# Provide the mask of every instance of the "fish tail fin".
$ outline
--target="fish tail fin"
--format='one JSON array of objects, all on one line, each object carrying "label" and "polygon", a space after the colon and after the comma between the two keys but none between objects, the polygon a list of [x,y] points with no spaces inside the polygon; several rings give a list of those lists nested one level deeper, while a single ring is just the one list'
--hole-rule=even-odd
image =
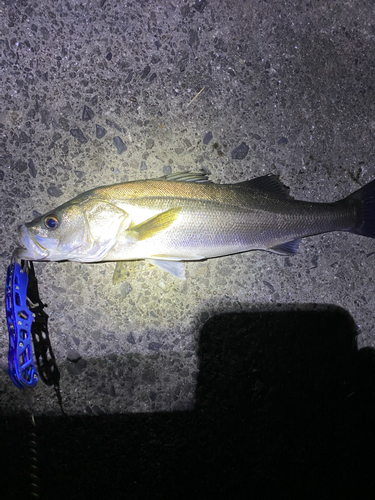
[{"label": "fish tail fin", "polygon": [[373,238],[375,238],[375,179],[347,197],[344,201],[355,204],[357,208],[357,217],[355,227],[350,232]]}]

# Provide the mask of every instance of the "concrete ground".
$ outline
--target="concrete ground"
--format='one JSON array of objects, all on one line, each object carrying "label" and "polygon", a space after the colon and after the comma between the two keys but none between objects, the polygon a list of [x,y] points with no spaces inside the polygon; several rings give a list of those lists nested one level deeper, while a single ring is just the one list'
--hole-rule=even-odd
[{"label": "concrete ground", "polygon": [[[295,198],[321,202],[338,200],[375,178],[374,148],[375,42],[375,12],[371,0],[340,2],[308,2],[216,0],[86,1],[6,0],[0,6],[1,149],[0,164],[1,199],[0,252],[3,283],[15,243],[17,225],[64,202],[83,191],[100,185],[159,176],[183,170],[206,171],[216,183],[234,183],[266,174],[278,174]],[[87,415],[171,411],[193,409],[199,368],[197,353],[200,330],[209,317],[222,313],[284,309],[311,310],[318,304],[341,306],[353,317],[358,330],[358,348],[375,347],[375,240],[349,234],[331,233],[302,240],[297,257],[283,257],[261,251],[187,264],[187,280],[183,282],[145,264],[118,285],[111,284],[115,264],[39,263],[35,265],[41,297],[48,306],[50,338],[61,373],[61,393],[67,415]],[[10,416],[28,409],[25,394],[13,386],[7,374],[8,336],[4,313],[0,326],[0,412]],[[36,415],[60,415],[60,410],[53,390],[40,382],[34,392]],[[232,159],[232,152],[244,142],[250,149],[243,159]]]}]

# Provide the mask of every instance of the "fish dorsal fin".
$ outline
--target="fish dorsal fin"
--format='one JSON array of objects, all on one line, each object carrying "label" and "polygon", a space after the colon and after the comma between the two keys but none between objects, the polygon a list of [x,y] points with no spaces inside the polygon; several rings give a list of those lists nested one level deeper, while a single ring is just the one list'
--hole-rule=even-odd
[{"label": "fish dorsal fin", "polygon": [[156,178],[150,180],[163,180],[179,182],[183,182],[204,183],[212,183],[208,178],[207,174],[202,173],[198,172],[196,173],[187,171],[185,172],[180,172],[168,174],[164,176]]},{"label": "fish dorsal fin", "polygon": [[277,175],[273,175],[269,175],[263,176],[246,181],[238,183],[233,185],[235,187],[256,189],[272,195],[281,199],[292,199],[289,193],[289,188],[282,183]]},{"label": "fish dorsal fin", "polygon": [[181,210],[181,207],[175,207],[166,211],[154,216],[147,220],[127,230],[127,233],[132,236],[139,241],[144,240],[150,238],[154,236],[161,231],[167,229],[177,218]]}]

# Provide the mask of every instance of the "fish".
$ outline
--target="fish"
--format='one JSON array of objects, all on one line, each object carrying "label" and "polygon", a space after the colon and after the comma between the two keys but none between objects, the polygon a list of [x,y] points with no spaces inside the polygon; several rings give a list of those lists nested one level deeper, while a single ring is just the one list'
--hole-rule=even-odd
[{"label": "fish", "polygon": [[180,279],[185,279],[185,261],[195,261],[255,250],[264,250],[283,255],[295,255],[302,238],[332,231],[345,231],[375,239],[375,179],[343,199],[329,203],[318,203],[292,199],[289,190],[276,175],[267,175],[233,184],[215,184],[203,173],[180,172],[154,179],[133,181],[94,188],[81,194],[41,216],[18,227],[19,244],[14,253],[16,259],[43,261],[75,261],[82,262],[125,261],[144,260]]}]

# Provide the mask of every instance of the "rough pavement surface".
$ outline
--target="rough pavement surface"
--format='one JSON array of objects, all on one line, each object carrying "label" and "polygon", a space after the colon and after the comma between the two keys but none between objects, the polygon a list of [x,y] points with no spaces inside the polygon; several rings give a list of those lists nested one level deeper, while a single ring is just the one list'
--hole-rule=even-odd
[{"label": "rough pavement surface", "polygon": [[[287,5],[283,0],[265,2],[229,0],[83,1],[6,1],[0,4],[0,73],[1,89],[0,130],[0,183],[1,187],[0,252],[3,281],[14,248],[17,225],[95,186],[152,177],[185,170],[210,172],[212,181],[234,183],[269,173],[278,174],[295,198],[320,202],[338,200],[375,178],[374,150],[375,26],[372,1],[301,3]],[[375,309],[375,240],[344,233],[329,234],[303,239],[298,256],[288,258],[260,251],[188,264],[185,283],[144,264],[119,285],[111,284],[115,264],[41,263],[35,265],[42,300],[49,306],[51,342],[61,371],[61,388],[65,411],[69,414],[88,414],[172,411],[193,408],[199,367],[197,353],[200,329],[210,316],[229,312],[274,310],[290,305],[297,310],[311,310],[318,304],[339,305],[351,314],[358,329],[358,347],[375,347],[374,313]],[[23,393],[12,385],[6,372],[8,340],[4,313],[0,322],[1,412],[12,415],[28,407]],[[35,414],[57,415],[61,412],[52,389],[39,383],[35,391]]]}]

